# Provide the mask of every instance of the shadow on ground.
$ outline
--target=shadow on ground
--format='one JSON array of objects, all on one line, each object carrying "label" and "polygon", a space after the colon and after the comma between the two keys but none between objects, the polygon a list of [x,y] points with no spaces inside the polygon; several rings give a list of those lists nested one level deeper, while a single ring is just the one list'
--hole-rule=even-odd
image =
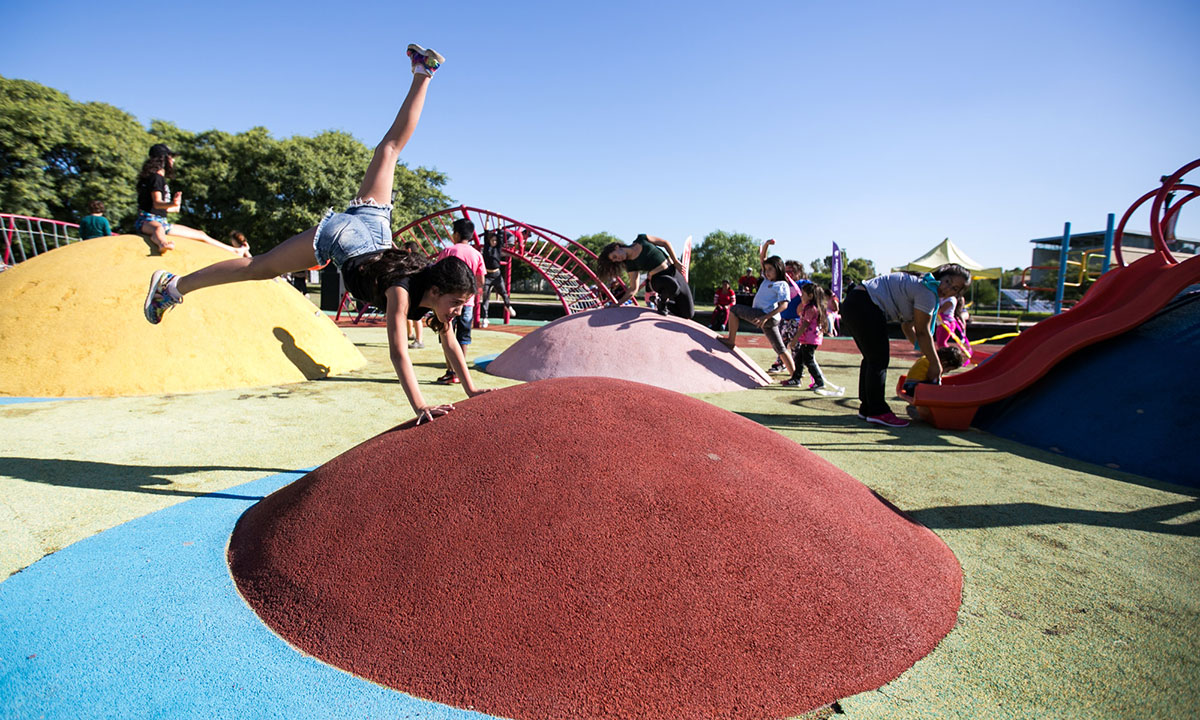
[{"label": "shadow on ground", "polygon": [[243,500],[258,500],[262,497],[248,496],[218,492],[191,491],[164,487],[172,484],[170,477],[197,473],[223,471],[252,472],[266,474],[294,472],[296,468],[276,468],[216,465],[183,465],[179,466],[118,464],[92,461],[17,457],[4,457],[2,469],[3,474],[18,480],[55,486],[143,493],[158,495],[186,497],[210,497]]}]

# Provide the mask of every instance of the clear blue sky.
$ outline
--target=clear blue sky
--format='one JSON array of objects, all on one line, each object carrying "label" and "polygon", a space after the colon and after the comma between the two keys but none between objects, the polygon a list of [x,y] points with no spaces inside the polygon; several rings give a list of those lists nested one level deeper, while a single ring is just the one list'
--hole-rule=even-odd
[{"label": "clear blue sky", "polygon": [[[431,88],[424,118],[403,160],[445,171],[452,197],[573,236],[605,230],[628,240],[643,231],[677,241],[719,229],[778,239],[781,254],[807,262],[827,254],[832,240],[885,268],[912,260],[947,235],[984,265],[1027,266],[1031,238],[1058,234],[1067,220],[1075,231],[1102,230],[1107,212],[1120,213],[1161,177],[1200,156],[1199,5],[1195,0],[1132,1],[888,2],[431,2],[84,2],[80,0],[2,0],[0,74],[53,86],[79,101],[107,101],[147,123],[157,117],[194,131],[267,126],[277,138],[341,128],[372,147],[390,121],[410,79],[404,48],[411,41],[434,47],[449,58]],[[1180,236],[1200,237],[1200,214],[1182,214]],[[1146,228],[1145,212],[1132,225]]]}]

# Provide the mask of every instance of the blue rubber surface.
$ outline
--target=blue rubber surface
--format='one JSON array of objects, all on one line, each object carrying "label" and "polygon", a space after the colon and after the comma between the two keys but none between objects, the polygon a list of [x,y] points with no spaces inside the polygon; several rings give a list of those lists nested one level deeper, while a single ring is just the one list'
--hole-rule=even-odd
[{"label": "blue rubber surface", "polygon": [[239,516],[258,499],[304,475],[301,471],[266,477],[220,493],[193,499],[93,536],[45,558],[0,584],[0,717],[13,719],[252,718],[300,720],[310,718],[425,718],[443,720],[478,720],[489,716],[422,700],[373,684],[299,653],[267,628],[237,594],[225,560],[226,543]]},{"label": "blue rubber surface", "polygon": [[75,398],[56,397],[50,398],[24,397],[0,397],[0,405],[20,404],[27,403],[49,402],[79,399]]}]

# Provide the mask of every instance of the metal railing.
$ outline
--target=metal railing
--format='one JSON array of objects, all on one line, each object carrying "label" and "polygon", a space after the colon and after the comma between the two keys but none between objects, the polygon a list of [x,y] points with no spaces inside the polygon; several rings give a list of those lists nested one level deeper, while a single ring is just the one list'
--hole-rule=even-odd
[{"label": "metal railing", "polygon": [[1,259],[4,266],[10,266],[67,244],[79,241],[78,224],[42,218],[11,214],[0,213],[0,230],[4,236],[4,251]]}]

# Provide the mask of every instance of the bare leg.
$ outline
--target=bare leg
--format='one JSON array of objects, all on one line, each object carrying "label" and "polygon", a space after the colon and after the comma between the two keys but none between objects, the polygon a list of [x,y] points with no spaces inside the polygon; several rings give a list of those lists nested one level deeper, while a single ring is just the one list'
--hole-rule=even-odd
[{"label": "bare leg", "polygon": [[158,247],[160,253],[174,248],[173,242],[169,241],[161,224],[154,221],[146,221],[141,226],[141,231],[150,239],[152,243]]},{"label": "bare leg", "polygon": [[431,77],[423,75],[414,75],[412,83],[393,123],[375,150],[357,195],[358,199],[372,199],[377,203],[382,205],[391,203],[395,169],[400,153],[414,133],[421,115],[426,94]]},{"label": "bare leg", "polygon": [[722,339],[723,342],[730,347],[734,347],[739,324],[738,318],[735,313],[730,312],[728,318],[728,336]]},{"label": "bare leg", "polygon": [[189,239],[200,241],[213,246],[241,255],[245,256],[240,250],[211,237],[202,231],[178,224],[172,225],[172,235]]},{"label": "bare leg", "polygon": [[290,238],[266,253],[250,258],[236,258],[211,265],[179,278],[175,287],[182,296],[206,287],[250,280],[266,280],[286,273],[304,270],[317,263],[313,248],[316,226]]}]

